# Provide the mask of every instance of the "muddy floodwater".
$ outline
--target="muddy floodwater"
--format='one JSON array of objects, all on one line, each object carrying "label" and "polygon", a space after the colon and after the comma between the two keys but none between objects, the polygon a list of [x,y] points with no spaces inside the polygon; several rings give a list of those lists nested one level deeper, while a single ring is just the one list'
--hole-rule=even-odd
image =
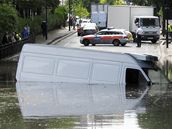
[{"label": "muddy floodwater", "polygon": [[149,73],[153,79],[153,86],[147,86],[133,87],[122,85],[92,85],[69,83],[20,83],[16,82],[15,75],[17,66],[17,62],[9,61],[10,62],[1,61],[0,64],[0,129],[172,129],[172,86],[170,82],[172,79],[172,65],[170,61],[166,59],[161,65],[161,71],[153,71]]}]

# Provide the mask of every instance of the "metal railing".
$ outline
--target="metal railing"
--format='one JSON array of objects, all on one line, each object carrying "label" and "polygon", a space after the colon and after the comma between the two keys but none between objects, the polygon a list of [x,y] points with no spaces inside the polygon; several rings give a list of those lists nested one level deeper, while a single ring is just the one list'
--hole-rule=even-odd
[{"label": "metal railing", "polygon": [[25,38],[27,39],[24,39],[20,41],[7,43],[8,44],[1,44],[0,47],[0,59],[14,55],[20,52],[21,52],[21,50],[24,44],[29,42],[29,44],[32,40],[29,38]]}]

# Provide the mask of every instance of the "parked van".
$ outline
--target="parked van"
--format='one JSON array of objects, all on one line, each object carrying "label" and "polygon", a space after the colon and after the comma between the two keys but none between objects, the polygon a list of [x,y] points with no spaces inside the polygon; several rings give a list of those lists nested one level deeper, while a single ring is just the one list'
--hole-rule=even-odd
[{"label": "parked van", "polygon": [[134,55],[122,53],[117,53],[98,51],[94,51],[81,49],[71,48],[62,48],[52,45],[27,44],[23,48],[21,52],[18,64],[17,72],[16,77],[17,81],[23,81],[54,82],[73,82],[77,83],[98,84],[131,84],[150,83],[150,79],[146,74],[143,69],[148,68],[150,65],[145,65],[148,60],[150,64],[150,61],[157,61],[157,57],[142,55],[144,56],[138,55]]}]

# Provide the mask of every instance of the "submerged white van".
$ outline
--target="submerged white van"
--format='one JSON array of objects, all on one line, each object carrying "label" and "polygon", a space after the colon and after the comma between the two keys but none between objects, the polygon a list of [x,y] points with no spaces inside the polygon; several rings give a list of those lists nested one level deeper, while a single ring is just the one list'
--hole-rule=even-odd
[{"label": "submerged white van", "polygon": [[157,61],[157,57],[142,55],[144,56],[138,55],[134,55],[122,53],[117,53],[98,51],[85,50],[81,49],[71,48],[62,48],[52,45],[29,44],[25,44],[23,48],[20,55],[16,76],[17,81],[29,81],[36,82],[34,81],[41,82],[72,82],[76,83],[99,84],[131,84],[150,83],[151,81],[143,69],[152,68],[152,65],[150,65],[150,62]]}]

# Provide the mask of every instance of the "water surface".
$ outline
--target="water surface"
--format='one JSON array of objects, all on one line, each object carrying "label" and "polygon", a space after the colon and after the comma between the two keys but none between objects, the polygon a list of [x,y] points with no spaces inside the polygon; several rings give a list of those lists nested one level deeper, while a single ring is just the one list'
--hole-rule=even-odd
[{"label": "water surface", "polygon": [[172,129],[172,85],[166,81],[163,75],[167,75],[168,79],[171,80],[171,65],[168,60],[168,63],[164,63],[162,71],[154,71],[149,73],[154,81],[154,85],[150,87],[145,86],[134,88],[129,88],[123,85],[91,85],[68,83],[16,83],[15,76],[17,62],[1,62],[0,65],[0,129],[30,129],[28,128],[37,129],[107,129]]}]

